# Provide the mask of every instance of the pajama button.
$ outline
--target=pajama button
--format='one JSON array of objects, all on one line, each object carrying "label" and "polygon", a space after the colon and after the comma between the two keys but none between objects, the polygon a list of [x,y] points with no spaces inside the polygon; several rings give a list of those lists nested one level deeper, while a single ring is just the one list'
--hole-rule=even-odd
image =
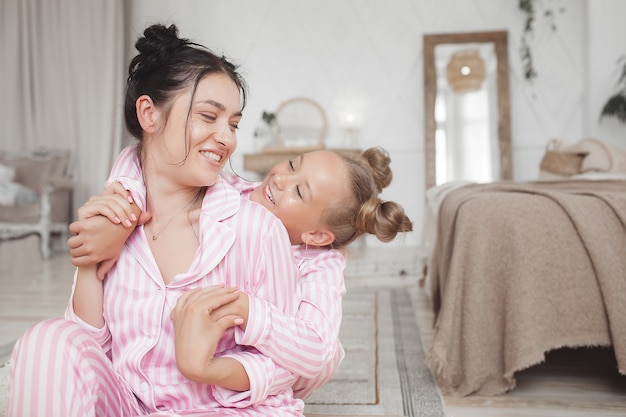
[{"label": "pajama button", "polygon": [[141,383],[140,387],[141,391],[145,391],[144,392],[148,390],[149,386],[148,387],[148,383],[144,382],[142,383]]}]

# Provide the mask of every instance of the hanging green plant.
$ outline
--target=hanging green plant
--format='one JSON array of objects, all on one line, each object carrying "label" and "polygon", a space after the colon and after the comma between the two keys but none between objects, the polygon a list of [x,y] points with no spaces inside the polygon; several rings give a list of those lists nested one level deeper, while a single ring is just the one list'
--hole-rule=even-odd
[{"label": "hanging green plant", "polygon": [[[536,11],[536,4],[538,0],[519,0],[518,7],[525,15],[525,19],[520,46],[520,54],[523,65],[524,76],[527,81],[532,82],[538,75],[533,63],[533,58],[530,45],[530,41],[533,36]],[[545,18],[549,20],[551,29],[555,32],[557,28],[556,23],[556,14],[554,9],[550,8],[546,8],[543,14]],[[558,9],[558,13],[562,13],[566,10],[562,7]]]},{"label": "hanging green plant", "polygon": [[537,73],[533,65],[531,50],[529,44],[529,38],[532,36],[534,19],[535,18],[534,1],[532,0],[519,0],[519,7],[526,15],[520,48],[520,53],[524,71],[524,76],[526,80],[531,81],[537,77]]},{"label": "hanging green plant", "polygon": [[621,65],[621,73],[618,79],[617,86],[618,92],[610,97],[604,106],[601,112],[600,119],[607,117],[615,117],[621,123],[626,124],[626,54],[618,59],[617,63],[618,67]]}]

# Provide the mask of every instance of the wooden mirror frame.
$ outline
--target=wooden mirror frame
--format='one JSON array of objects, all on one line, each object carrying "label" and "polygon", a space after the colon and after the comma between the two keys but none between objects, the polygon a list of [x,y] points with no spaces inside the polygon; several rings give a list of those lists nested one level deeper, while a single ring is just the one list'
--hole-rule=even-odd
[{"label": "wooden mirror frame", "polygon": [[275,112],[277,120],[277,125],[279,122],[279,115],[287,107],[297,103],[304,103],[309,105],[316,109],[319,113],[321,118],[321,122],[320,131],[315,145],[299,147],[290,145],[286,138],[285,139],[278,128],[275,133],[276,138],[279,148],[288,149],[301,149],[304,151],[324,148],[325,139],[327,134],[328,124],[326,113],[319,103],[307,97],[296,97],[287,100],[280,104]]},{"label": "wooden mirror frame", "polygon": [[500,161],[500,180],[512,180],[512,163],[510,117],[509,75],[508,52],[508,37],[506,31],[495,31],[493,32],[455,33],[441,34],[428,34],[423,36],[424,78],[425,128],[425,163],[426,189],[436,185],[436,175],[435,134],[436,130],[435,109],[435,103],[437,95],[437,78],[435,58],[435,46],[443,44],[485,43],[493,43],[497,60],[498,122],[498,142]]}]

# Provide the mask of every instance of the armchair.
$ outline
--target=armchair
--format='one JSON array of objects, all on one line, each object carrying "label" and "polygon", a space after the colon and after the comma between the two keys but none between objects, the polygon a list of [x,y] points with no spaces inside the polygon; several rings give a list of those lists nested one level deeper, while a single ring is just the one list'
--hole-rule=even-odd
[{"label": "armchair", "polygon": [[71,201],[74,184],[69,171],[70,152],[57,150],[37,150],[37,151],[14,153],[0,152],[0,164],[15,171],[12,182],[36,192],[37,200],[26,204],[0,205],[0,239],[10,239],[22,237],[34,233],[39,234],[42,258],[48,258],[51,253],[51,235],[60,233],[63,238],[69,233],[68,226],[71,219]]}]

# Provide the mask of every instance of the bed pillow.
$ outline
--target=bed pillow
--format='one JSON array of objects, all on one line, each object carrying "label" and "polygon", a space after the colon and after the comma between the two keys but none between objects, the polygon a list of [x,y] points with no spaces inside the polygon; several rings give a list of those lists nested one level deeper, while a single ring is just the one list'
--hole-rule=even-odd
[{"label": "bed pillow", "polygon": [[582,163],[581,172],[608,172],[612,170],[613,166],[613,162],[612,151],[606,143],[598,139],[591,138],[587,138],[581,140],[567,149],[573,151],[586,152],[587,154]]}]

